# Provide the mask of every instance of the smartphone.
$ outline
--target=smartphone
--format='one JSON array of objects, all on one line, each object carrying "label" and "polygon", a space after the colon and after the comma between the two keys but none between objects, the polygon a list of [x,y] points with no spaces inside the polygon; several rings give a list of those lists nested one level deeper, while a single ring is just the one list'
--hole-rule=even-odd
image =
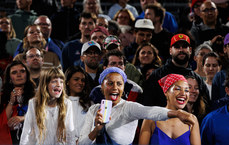
[{"label": "smartphone", "polygon": [[112,101],[103,99],[102,101],[101,99],[101,106],[100,107],[101,111],[100,112],[103,116],[103,123],[108,123],[110,119],[111,112],[112,106]]}]

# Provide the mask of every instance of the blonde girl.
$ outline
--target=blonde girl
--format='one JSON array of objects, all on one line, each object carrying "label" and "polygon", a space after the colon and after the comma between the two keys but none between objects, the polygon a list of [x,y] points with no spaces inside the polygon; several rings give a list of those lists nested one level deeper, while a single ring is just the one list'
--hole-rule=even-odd
[{"label": "blonde girl", "polygon": [[40,78],[40,83],[38,87],[38,90],[34,98],[29,101],[29,106],[27,114],[26,113],[25,124],[22,134],[20,144],[74,144],[74,140],[71,136],[74,129],[73,124],[71,101],[65,98],[66,97],[64,83],[65,78],[63,73],[60,69],[56,68],[50,68],[42,71]]}]

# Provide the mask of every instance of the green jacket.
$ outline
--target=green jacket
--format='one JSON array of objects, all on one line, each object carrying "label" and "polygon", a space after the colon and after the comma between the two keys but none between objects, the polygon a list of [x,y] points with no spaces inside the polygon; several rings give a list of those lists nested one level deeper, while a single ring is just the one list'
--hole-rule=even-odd
[{"label": "green jacket", "polygon": [[29,11],[25,11],[18,9],[14,14],[10,15],[9,14],[9,18],[11,18],[14,29],[15,29],[16,35],[17,38],[22,40],[24,37],[24,30],[28,25],[33,24],[33,23],[37,17],[35,12],[32,10],[28,12]]}]

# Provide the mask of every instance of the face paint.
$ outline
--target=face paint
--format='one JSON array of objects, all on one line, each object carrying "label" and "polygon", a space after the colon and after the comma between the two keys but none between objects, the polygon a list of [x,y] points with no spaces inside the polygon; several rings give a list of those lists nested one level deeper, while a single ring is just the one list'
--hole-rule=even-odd
[{"label": "face paint", "polygon": [[63,89],[63,80],[60,78],[55,78],[51,80],[48,86],[49,93],[52,98],[59,98],[61,96]]},{"label": "face paint", "polygon": [[189,87],[187,82],[183,81],[179,81],[175,83],[174,83],[172,87],[170,88],[169,89],[166,93],[167,101],[167,107],[170,109],[175,109],[175,110],[179,109],[183,109],[187,103],[189,98]]},{"label": "face paint", "polygon": [[104,95],[107,100],[112,100],[115,104],[119,102],[121,97],[123,93],[124,87],[124,83],[123,79],[121,75],[117,73],[113,73],[108,75],[107,76],[104,80],[102,84],[102,90]]}]

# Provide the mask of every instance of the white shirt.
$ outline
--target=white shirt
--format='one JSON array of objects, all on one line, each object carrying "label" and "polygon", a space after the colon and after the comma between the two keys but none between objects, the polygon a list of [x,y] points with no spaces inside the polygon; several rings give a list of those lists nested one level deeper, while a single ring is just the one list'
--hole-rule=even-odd
[{"label": "white shirt", "polygon": [[29,99],[29,104],[27,114],[26,112],[25,118],[24,125],[20,141],[20,145],[42,144],[46,145],[50,145],[69,144],[75,144],[75,141],[73,137],[72,138],[74,127],[73,123],[72,106],[71,102],[69,99],[65,99],[66,111],[65,125],[66,129],[66,138],[67,142],[66,143],[62,143],[58,142],[58,137],[56,133],[58,125],[58,118],[59,110],[58,106],[54,107],[45,106],[45,111],[46,115],[45,124],[45,131],[44,129],[45,135],[44,142],[42,143],[39,142],[39,127],[38,129],[35,113],[35,98],[34,98],[30,100]]},{"label": "white shirt", "polygon": [[69,98],[72,102],[73,116],[74,127],[74,131],[75,135],[74,133],[75,140],[77,140],[79,138],[80,132],[84,124],[85,120],[85,119],[87,112],[84,111],[82,106],[80,105],[79,101],[79,97],[69,96]]},{"label": "white shirt", "polygon": [[[138,119],[150,119],[155,121],[168,119],[168,118],[167,114],[169,110],[165,108],[161,107],[155,107],[157,106],[152,107],[144,106],[138,103],[129,101],[124,101],[126,100],[121,99],[119,103],[113,107],[112,108],[111,114],[111,118],[110,122],[106,124],[106,130],[108,134],[111,138],[113,140],[117,143],[120,144],[130,144],[132,143],[134,138],[137,125]],[[85,123],[82,130],[81,131],[79,140],[79,144],[91,144],[95,141],[90,140],[88,136],[90,133],[94,128],[94,123],[96,114],[100,106],[100,104],[96,104],[96,105],[91,106],[86,116]]]}]

